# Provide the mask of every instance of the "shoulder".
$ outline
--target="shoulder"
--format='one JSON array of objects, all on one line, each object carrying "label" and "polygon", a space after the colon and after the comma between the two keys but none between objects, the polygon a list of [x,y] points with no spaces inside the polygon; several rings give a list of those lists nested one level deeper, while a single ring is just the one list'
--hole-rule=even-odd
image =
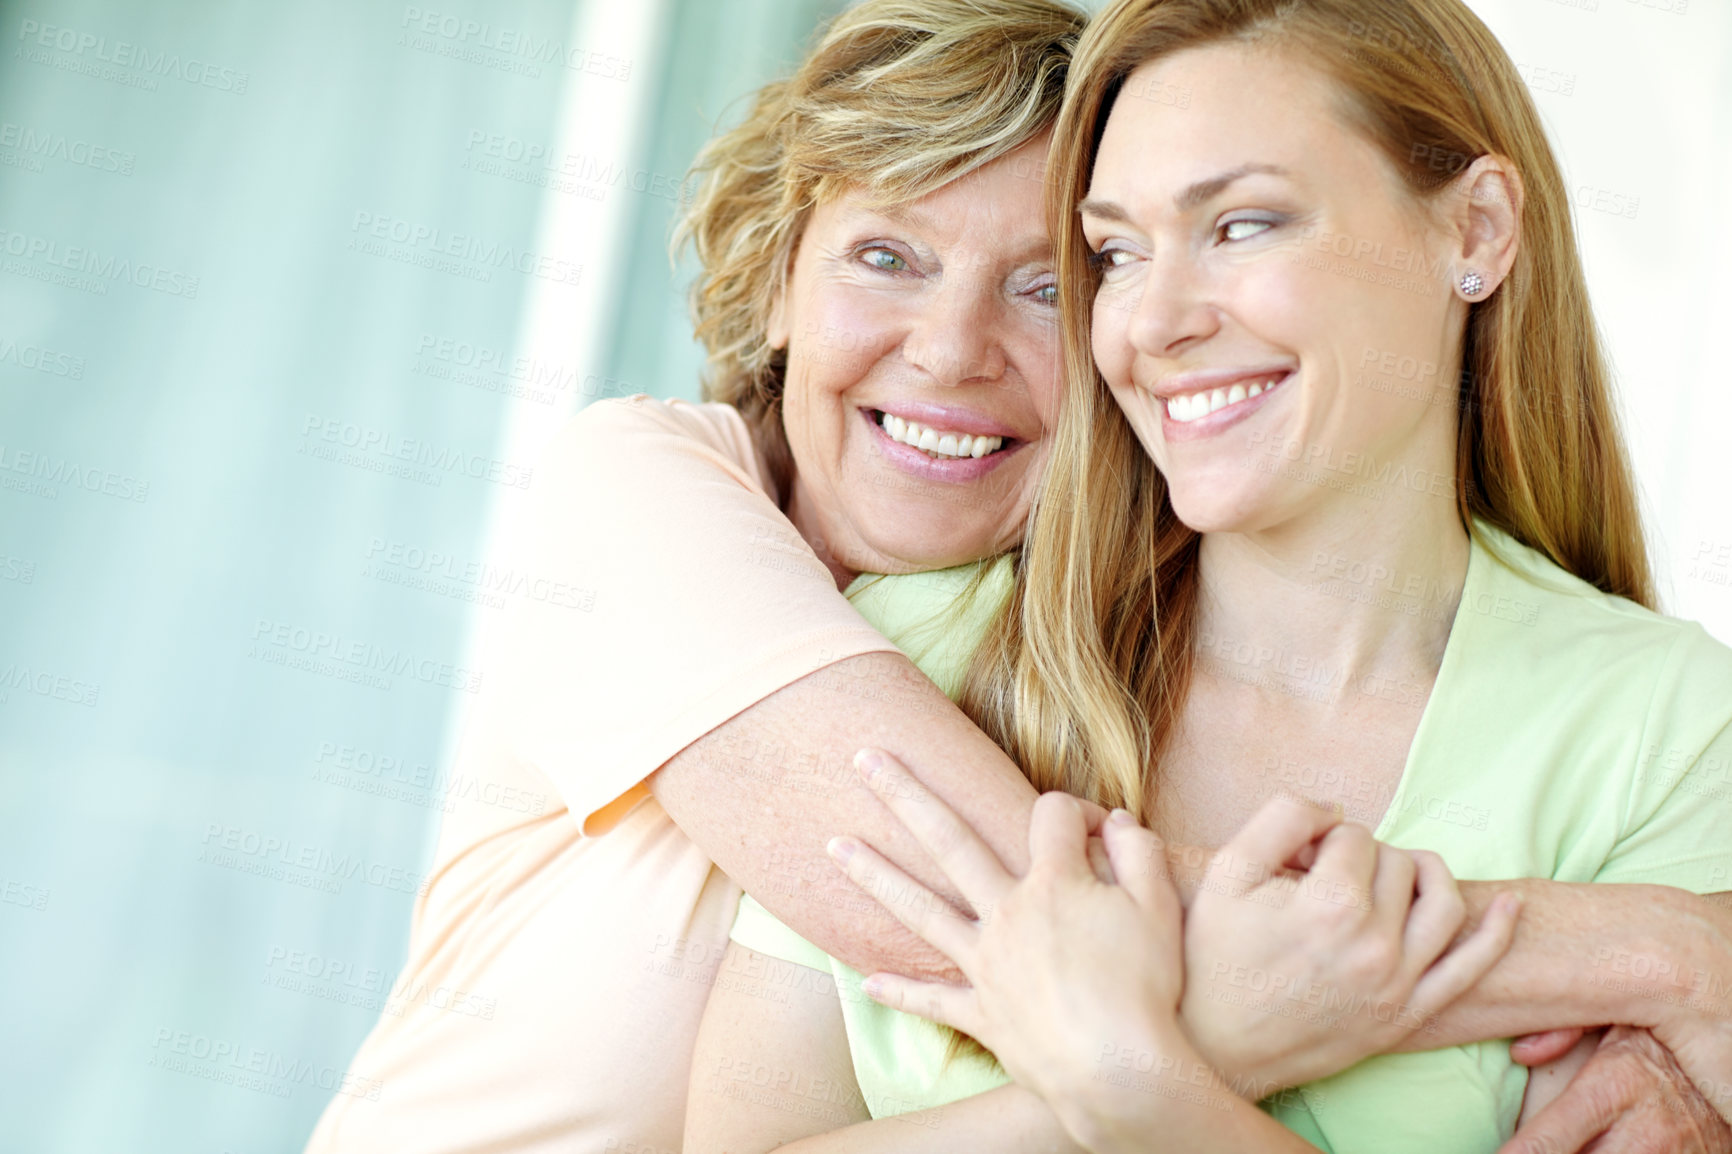
[{"label": "shoulder", "polygon": [[1628,708],[1640,709],[1656,720],[1685,711],[1696,714],[1696,724],[1718,729],[1732,719],[1732,649],[1714,638],[1698,623],[1657,613],[1625,598],[1603,592],[1558,566],[1542,554],[1497,531],[1489,530],[1485,544],[1487,571],[1470,588],[1474,603],[1463,606],[1499,628],[1511,657],[1541,673],[1552,692],[1575,690],[1582,703],[1619,701]]},{"label": "shoulder", "polygon": [[767,473],[744,419],[733,406],[717,403],[693,403],[678,399],[660,399],[641,394],[626,398],[613,398],[594,402],[569,419],[549,443],[542,468],[581,467],[588,472],[603,470],[616,479],[659,474],[674,460],[722,468],[752,487],[767,490]]},{"label": "shoulder", "polygon": [[1660,663],[1673,658],[1732,669],[1732,650],[1711,637],[1699,624],[1653,611],[1623,597],[1606,593],[1557,565],[1542,553],[1489,526],[1479,526],[1486,539],[1475,546],[1476,560],[1485,563],[1485,572],[1463,592],[1473,598],[1467,609],[1483,616],[1537,629],[1540,635],[1610,642]]}]

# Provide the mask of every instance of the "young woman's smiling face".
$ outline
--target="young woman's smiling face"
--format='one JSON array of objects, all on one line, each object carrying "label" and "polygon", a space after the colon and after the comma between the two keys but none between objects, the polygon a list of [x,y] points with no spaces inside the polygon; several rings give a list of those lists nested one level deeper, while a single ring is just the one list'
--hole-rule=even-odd
[{"label": "young woman's smiling face", "polygon": [[[1348,122],[1334,82],[1277,49],[1234,44],[1188,50],[1146,64],[1131,74],[1111,109],[1080,218],[1103,275],[1093,311],[1093,346],[1098,367],[1165,480],[1177,515],[1197,531],[1268,531],[1326,506],[1342,510],[1382,501],[1389,485],[1422,486],[1452,500],[1455,412],[1452,398],[1467,306],[1451,294],[1463,247],[1450,214],[1436,215],[1409,193],[1384,155]],[[1186,102],[1146,97],[1186,92]]]},{"label": "young woman's smiling face", "polygon": [[1042,210],[1043,167],[1047,135],[905,207],[874,208],[853,192],[817,207],[804,229],[787,287],[777,301],[769,332],[771,345],[788,349],[782,416],[797,470],[789,514],[836,570],[902,572],[952,566],[1003,551],[1019,542],[1045,452],[1044,436],[1057,414],[1058,351],[1052,249]]}]

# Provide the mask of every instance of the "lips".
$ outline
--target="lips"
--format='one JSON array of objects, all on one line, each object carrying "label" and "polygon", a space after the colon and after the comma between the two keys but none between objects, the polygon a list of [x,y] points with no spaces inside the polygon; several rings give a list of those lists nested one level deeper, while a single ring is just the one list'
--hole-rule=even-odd
[{"label": "lips", "polygon": [[[883,410],[862,408],[858,412],[884,461],[899,471],[922,480],[943,483],[969,483],[979,480],[1016,455],[1029,442],[995,433],[976,433],[936,424],[926,425]],[[930,440],[935,442],[933,449],[922,449],[920,444]],[[911,432],[915,430],[916,444],[907,443]],[[977,448],[982,450],[979,456],[974,455]]]},{"label": "lips", "polygon": [[999,450],[1005,441],[1001,436],[976,435],[945,429],[939,429],[913,421],[909,421],[894,414],[877,411],[878,424],[892,440],[941,458],[980,458]]},{"label": "lips", "polygon": [[1298,375],[1294,367],[1197,373],[1164,381],[1154,391],[1161,404],[1163,433],[1167,441],[1176,442],[1208,437],[1227,429],[1252,415]]},{"label": "lips", "polygon": [[1242,403],[1278,386],[1288,374],[1282,371],[1262,377],[1237,381],[1232,384],[1169,397],[1165,404],[1167,416],[1180,423],[1190,423],[1233,405]]}]

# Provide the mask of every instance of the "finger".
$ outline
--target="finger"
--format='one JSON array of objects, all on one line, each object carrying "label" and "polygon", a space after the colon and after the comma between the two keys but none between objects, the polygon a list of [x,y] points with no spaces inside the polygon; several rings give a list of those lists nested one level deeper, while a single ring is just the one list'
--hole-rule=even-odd
[{"label": "finger", "polygon": [[974,943],[978,935],[977,924],[858,839],[844,836],[832,839],[827,848],[847,876],[921,938],[951,958],[967,974],[970,968]]},{"label": "finger", "polygon": [[907,828],[962,895],[976,909],[996,904],[1016,879],[1008,872],[989,846],[937,796],[923,786],[898,760],[882,750],[868,749],[856,754],[855,763],[873,792]]},{"label": "finger", "polygon": [[960,987],[941,983],[925,982],[889,973],[874,973],[865,980],[861,989],[873,1000],[890,1008],[913,1014],[977,1037],[979,1024],[977,1006],[972,987]]},{"label": "finger", "polygon": [[1087,831],[1092,835],[1099,835],[1103,824],[1111,811],[1096,803],[1079,797],[1077,800],[1082,809]]},{"label": "finger", "polygon": [[1440,856],[1430,851],[1416,850],[1410,853],[1417,870],[1416,883],[1417,896],[1412,905],[1404,938],[1404,948],[1413,972],[1419,972],[1431,966],[1450,946],[1466,921],[1466,905],[1451,871]]},{"label": "finger", "polygon": [[1179,900],[1169,874],[1166,847],[1159,835],[1141,826],[1125,811],[1119,810],[1113,813],[1103,828],[1103,839],[1118,882],[1141,908],[1163,916],[1175,916]]},{"label": "finger", "polygon": [[1515,895],[1506,893],[1496,898],[1478,927],[1432,966],[1415,985],[1411,998],[1411,1007],[1429,1029],[1432,1018],[1478,982],[1505,954],[1513,940],[1521,903]]},{"label": "finger", "polygon": [[1609,1128],[1613,1121],[1631,1105],[1627,1080],[1607,1075],[1608,1067],[1590,1061],[1570,1082],[1559,1096],[1541,1110],[1529,1123],[1521,1127],[1504,1146],[1500,1147],[1498,1154],[1575,1154]]},{"label": "finger", "polygon": [[1097,880],[1106,885],[1118,884],[1103,838],[1096,836],[1089,836],[1087,843],[1088,861]]},{"label": "finger", "polygon": [[1358,823],[1344,821],[1327,831],[1319,847],[1316,860],[1301,886],[1301,891],[1335,903],[1358,907],[1368,912],[1372,909],[1372,889],[1378,861],[1378,844],[1368,828]]},{"label": "finger", "polygon": [[1205,879],[1212,891],[1239,897],[1271,877],[1283,874],[1285,864],[1303,848],[1339,824],[1341,819],[1337,812],[1321,808],[1296,798],[1282,796],[1265,803],[1211,861]]},{"label": "finger", "polygon": [[1414,858],[1408,851],[1376,841],[1375,873],[1371,891],[1374,921],[1391,940],[1405,941],[1405,929],[1410,909],[1415,899],[1418,866]]},{"label": "finger", "polygon": [[1532,1067],[1546,1064],[1555,1060],[1574,1048],[1586,1032],[1584,1028],[1570,1028],[1535,1033],[1515,1039],[1511,1046],[1511,1058],[1521,1065]]},{"label": "finger", "polygon": [[1029,829],[1030,872],[1043,869],[1067,878],[1076,879],[1093,876],[1087,857],[1087,832],[1081,807],[1071,795],[1057,791],[1045,793],[1038,797],[1034,806]]},{"label": "finger", "polygon": [[1703,1133],[1690,1118],[1652,1099],[1636,1105],[1612,1120],[1605,1131],[1584,1148],[1583,1154],[1699,1154],[1725,1148],[1721,1145],[1705,1145]]}]

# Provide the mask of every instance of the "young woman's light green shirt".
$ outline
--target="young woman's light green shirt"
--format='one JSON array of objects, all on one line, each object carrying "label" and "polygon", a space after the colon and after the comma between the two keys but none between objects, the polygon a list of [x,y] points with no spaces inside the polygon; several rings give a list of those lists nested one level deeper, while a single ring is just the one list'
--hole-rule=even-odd
[{"label": "young woman's light green shirt", "polygon": [[[1444,657],[1399,782],[1375,836],[1393,845],[1437,851],[1461,879],[1545,877],[1566,881],[1665,884],[1700,894],[1732,890],[1732,652],[1692,623],[1664,617],[1592,588],[1495,529],[1480,523]],[[1492,1152],[1512,1132],[1527,1078],[1501,1041],[1375,1058],[1263,1104],[1290,1129],[1333,1154],[1422,1154],[1433,1151]],[[1005,1082],[997,1064],[968,1055],[944,1064],[949,1033],[921,1019],[879,1007],[860,992],[861,976],[804,941],[747,898],[731,935],[751,949],[834,974],[861,1090],[874,1116],[927,1112]],[[961,610],[949,609],[978,566],[907,577],[862,579],[849,591],[862,613],[952,695],[980,637],[1010,588],[1009,561],[990,561],[979,596]],[[1348,571],[1337,586],[1344,596],[1424,613],[1426,592]],[[1420,697],[1423,689],[1376,679],[1343,685],[1322,673],[1311,682],[1328,692]],[[1254,655],[1203,653],[1219,667],[1259,677]],[[1327,766],[1272,766],[1299,789],[1332,770]],[[1272,1012],[1326,1013],[1306,998],[1273,996]],[[1607,959],[1605,983],[1619,982],[1616,959]]]}]

